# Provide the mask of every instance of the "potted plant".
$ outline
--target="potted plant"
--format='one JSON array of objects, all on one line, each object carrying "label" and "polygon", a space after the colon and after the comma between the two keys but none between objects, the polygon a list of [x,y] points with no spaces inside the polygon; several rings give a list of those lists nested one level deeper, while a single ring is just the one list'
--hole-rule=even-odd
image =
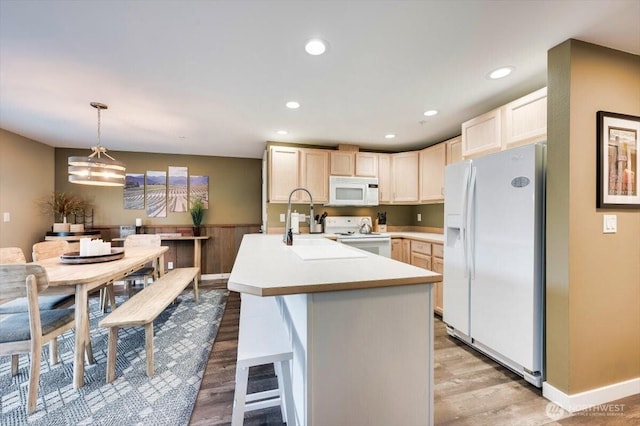
[{"label": "potted plant", "polygon": [[75,214],[83,212],[87,206],[87,203],[81,197],[71,194],[67,194],[63,192],[59,193],[54,192],[50,197],[42,201],[41,205],[44,213],[53,213],[54,217],[54,221],[53,232],[69,232],[70,228],[70,224],[67,223],[67,217],[71,214]]},{"label": "potted plant", "polygon": [[189,212],[191,216],[193,224],[193,236],[200,236],[200,227],[203,219],[205,208],[204,204],[201,198],[198,197],[192,200],[191,205],[189,209]]}]

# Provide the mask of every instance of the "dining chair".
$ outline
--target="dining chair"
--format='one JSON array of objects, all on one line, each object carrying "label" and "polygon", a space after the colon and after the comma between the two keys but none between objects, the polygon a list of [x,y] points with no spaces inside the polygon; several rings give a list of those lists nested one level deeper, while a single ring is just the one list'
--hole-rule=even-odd
[{"label": "dining chair", "polygon": [[[145,288],[150,277],[153,280],[159,278],[158,266],[155,261],[150,264],[152,265],[140,269],[126,276],[123,280],[125,284],[125,288],[127,291],[130,298],[132,294],[132,287],[135,283],[135,280],[142,280]],[[133,234],[126,237],[124,243],[125,253],[127,248],[136,247],[161,247],[161,239],[159,235],[155,234]]]},{"label": "dining chair", "polygon": [[32,249],[32,257],[34,262],[41,260],[59,256],[63,254],[71,251],[69,244],[66,240],[55,240],[51,241],[46,241],[33,244]]},{"label": "dining chair", "polygon": [[12,355],[12,375],[16,375],[18,371],[18,366],[14,364],[14,355],[22,353],[30,353],[30,365],[27,404],[27,414],[35,412],[38,391],[42,350],[44,344],[55,341],[59,335],[73,328],[75,324],[73,309],[40,310],[38,303],[38,295],[48,287],[48,278],[45,270],[41,265],[31,264],[0,264],[0,299],[11,299],[27,297],[28,311],[11,314],[5,317],[2,321],[0,329],[0,355]]}]

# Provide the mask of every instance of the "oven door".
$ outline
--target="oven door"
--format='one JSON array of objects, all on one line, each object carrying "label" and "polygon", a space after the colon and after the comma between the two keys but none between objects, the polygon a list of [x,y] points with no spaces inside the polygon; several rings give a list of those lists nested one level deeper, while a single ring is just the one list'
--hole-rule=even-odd
[{"label": "oven door", "polygon": [[383,237],[377,238],[375,237],[359,238],[348,237],[344,238],[338,237],[336,241],[375,254],[386,257],[391,257],[391,239],[388,237]]}]

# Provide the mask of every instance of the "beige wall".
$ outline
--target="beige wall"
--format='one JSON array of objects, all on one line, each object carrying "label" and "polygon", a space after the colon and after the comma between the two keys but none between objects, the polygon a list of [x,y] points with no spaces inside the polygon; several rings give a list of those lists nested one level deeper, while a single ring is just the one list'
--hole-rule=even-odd
[{"label": "beige wall", "polygon": [[[169,166],[180,166],[187,167],[190,175],[209,175],[209,193],[210,207],[205,214],[203,224],[261,224],[261,160],[223,157],[108,151],[114,158],[125,163],[128,173],[144,173],[148,170],[167,171]],[[175,213],[167,212],[166,218],[147,218],[144,210],[124,210],[123,205],[123,189],[116,187],[94,187],[68,183],[67,158],[71,156],[87,156],[91,151],[85,150],[55,148],[55,186],[57,191],[70,192],[81,195],[91,200],[94,206],[95,226],[114,225],[135,225],[135,218],[142,218],[144,225],[160,225],[165,224],[192,225],[188,212]]]},{"label": "beige wall", "polygon": [[0,128],[0,213],[10,212],[10,222],[6,223],[0,218],[0,247],[7,247],[15,246],[21,248],[25,254],[27,260],[31,260],[31,248],[34,243],[43,240],[46,232],[51,230],[53,215],[42,214],[38,205],[38,201],[45,199],[52,194],[54,187],[54,148],[7,131]]},{"label": "beige wall", "polygon": [[[548,79],[549,95],[548,118],[547,244],[546,343],[547,382],[569,395],[640,377],[640,210],[596,210],[596,111],[601,110],[640,116],[640,57],[574,40],[570,40],[550,50],[548,57]],[[604,213],[618,215],[618,234],[602,234],[602,222]]]}]

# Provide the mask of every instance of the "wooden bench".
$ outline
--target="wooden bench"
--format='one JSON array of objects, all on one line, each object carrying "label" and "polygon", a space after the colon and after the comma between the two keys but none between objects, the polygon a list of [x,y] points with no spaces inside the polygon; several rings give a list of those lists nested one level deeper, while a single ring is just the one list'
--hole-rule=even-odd
[{"label": "wooden bench", "polygon": [[197,266],[187,268],[177,268],[170,271],[136,294],[114,310],[98,324],[102,327],[109,328],[106,378],[107,384],[115,380],[115,369],[117,350],[118,329],[122,327],[145,326],[145,333],[146,368],[148,376],[152,376],[154,372],[153,337],[153,322],[167,306],[175,300],[189,284],[193,281],[194,297],[198,303],[198,278],[200,270]]}]

